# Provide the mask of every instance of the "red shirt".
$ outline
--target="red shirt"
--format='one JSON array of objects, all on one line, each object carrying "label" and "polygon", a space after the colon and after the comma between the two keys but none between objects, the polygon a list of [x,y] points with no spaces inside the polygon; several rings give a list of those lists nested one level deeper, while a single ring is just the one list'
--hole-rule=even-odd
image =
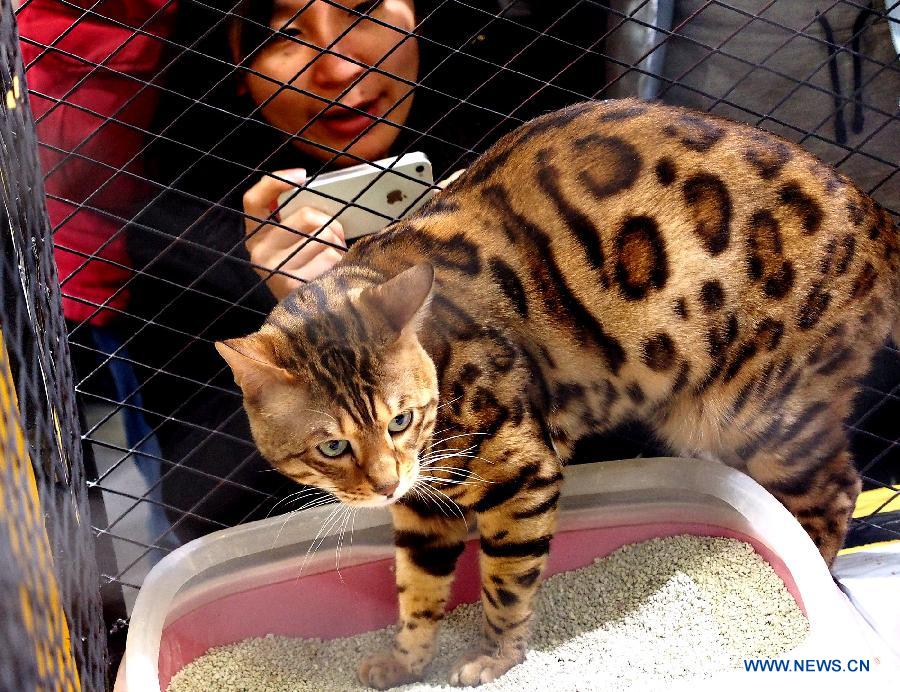
[{"label": "red shirt", "polygon": [[134,177],[142,173],[139,156],[129,164],[145,143],[145,133],[158,103],[159,90],[143,85],[157,74],[164,61],[165,43],[158,38],[172,34],[176,4],[174,0],[75,0],[85,8],[83,12],[54,0],[31,0],[17,15],[31,105],[37,125],[40,161],[46,178],[47,206],[54,232],[55,254],[62,288],[64,313],[68,319],[104,325],[115,317],[116,311],[97,309],[103,303],[120,310],[127,306],[128,292],[122,287],[131,275],[122,229],[126,220],[134,214],[146,192],[146,185]]}]

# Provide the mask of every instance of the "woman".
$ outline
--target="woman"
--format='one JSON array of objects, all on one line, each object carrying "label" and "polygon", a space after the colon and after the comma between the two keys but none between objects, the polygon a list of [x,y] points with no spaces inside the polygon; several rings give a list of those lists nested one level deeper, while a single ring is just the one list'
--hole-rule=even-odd
[{"label": "woman", "polygon": [[[129,227],[129,249],[140,272],[132,282],[134,320],[130,348],[142,385],[146,411],[163,450],[162,498],[182,540],[268,513],[280,492],[297,488],[271,471],[255,452],[239,395],[211,343],[255,331],[276,302],[303,281],[315,278],[341,259],[345,229],[317,209],[305,208],[277,220],[277,196],[321,171],[416,150],[429,154],[437,177],[462,166],[475,155],[468,146],[488,132],[517,124],[496,116],[496,108],[475,110],[454,94],[468,94],[479,77],[469,69],[457,83],[431,68],[443,59],[434,52],[443,41],[422,41],[412,32],[430,25],[449,35],[462,26],[438,6],[410,0],[247,0],[236,12],[238,20],[227,26],[224,13],[207,4],[183,6],[181,44],[191,46],[169,71],[172,96],[159,116],[159,141],[152,159],[162,190]],[[441,80],[441,89],[430,89],[425,74]],[[225,61],[215,47],[227,46],[230,54]],[[443,117],[462,103],[458,118]],[[462,19],[471,24],[474,13],[467,7]],[[486,45],[516,47],[499,39]],[[456,44],[450,43],[448,54],[455,58]]]},{"label": "woman", "polygon": [[[411,111],[414,84],[419,72],[418,41],[411,35],[416,23],[412,0],[348,0],[342,5],[294,0],[274,4],[267,0],[245,4],[245,21],[233,23],[231,42],[236,61],[250,69],[238,88],[256,103],[264,120],[286,133],[297,132],[301,138],[291,141],[293,149],[311,160],[336,167],[387,157]],[[277,205],[278,195],[305,181],[306,170],[295,168],[262,178],[243,195],[247,249],[252,263],[278,299],[297,287],[300,279],[313,279],[339,260],[344,242],[343,228],[320,211],[307,206],[280,220],[281,226],[257,223],[254,219],[265,219]],[[266,24],[277,33],[267,40],[258,27]],[[316,234],[321,243],[311,242],[299,233]]]}]

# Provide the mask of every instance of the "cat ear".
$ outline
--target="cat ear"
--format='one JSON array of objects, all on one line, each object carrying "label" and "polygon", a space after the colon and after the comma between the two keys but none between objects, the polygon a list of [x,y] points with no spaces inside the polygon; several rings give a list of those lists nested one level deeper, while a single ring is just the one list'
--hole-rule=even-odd
[{"label": "cat ear", "polygon": [[257,333],[246,337],[227,340],[215,343],[215,347],[231,368],[235,381],[242,389],[247,399],[257,399],[266,388],[281,383],[288,383],[291,377],[287,371],[274,363],[270,343],[261,334]]},{"label": "cat ear", "polygon": [[380,314],[387,322],[388,326],[398,334],[408,326],[412,326],[412,331],[416,331],[422,318],[426,312],[425,307],[430,297],[434,279],[434,269],[429,263],[420,263],[409,268],[380,285],[364,290],[361,295],[362,302]]}]

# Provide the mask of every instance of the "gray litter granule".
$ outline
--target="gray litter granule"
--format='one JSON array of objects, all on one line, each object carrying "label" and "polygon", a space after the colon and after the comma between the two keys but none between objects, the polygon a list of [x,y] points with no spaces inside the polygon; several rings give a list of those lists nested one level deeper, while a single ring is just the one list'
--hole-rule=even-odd
[{"label": "gray litter granule", "polygon": [[[682,535],[627,545],[586,567],[547,578],[539,592],[528,659],[494,682],[481,686],[484,692],[520,692],[541,687],[552,679],[554,692],[610,691],[693,677],[709,677],[713,672],[739,669],[744,658],[772,658],[799,645],[809,633],[807,620],[775,571],[747,544],[738,540]],[[323,641],[267,636],[212,649],[173,677],[167,692],[354,692],[365,689],[356,680],[356,667],[364,655],[391,645],[393,627],[340,639]],[[395,688],[404,692],[444,692],[455,689],[446,684],[453,661],[478,640],[482,608],[478,603],[457,607],[446,618],[440,633],[438,652],[423,682]]]}]

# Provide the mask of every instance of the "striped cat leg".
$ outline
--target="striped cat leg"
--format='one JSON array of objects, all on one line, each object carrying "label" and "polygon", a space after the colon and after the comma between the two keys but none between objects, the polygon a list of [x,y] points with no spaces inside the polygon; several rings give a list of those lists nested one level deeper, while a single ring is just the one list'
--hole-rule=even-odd
[{"label": "striped cat leg", "polygon": [[411,502],[408,506],[398,504],[391,506],[395,531],[396,557],[396,577],[400,614],[393,649],[367,656],[360,664],[358,674],[362,683],[378,689],[385,689],[420,679],[424,669],[433,658],[438,628],[450,590],[457,559],[463,550],[467,527],[463,520],[433,514],[441,510],[426,505]]},{"label": "striped cat leg", "polygon": [[[454,685],[479,685],[495,679],[525,658],[534,598],[546,560],[555,525],[556,510],[562,478],[557,458],[548,456],[546,462],[532,468],[530,474],[493,486],[477,504],[481,549],[482,602],[484,611],[484,636],[481,644],[462,657],[454,666],[450,681]],[[485,503],[499,503],[488,510]],[[509,489],[515,489],[515,494],[510,496]]]}]

